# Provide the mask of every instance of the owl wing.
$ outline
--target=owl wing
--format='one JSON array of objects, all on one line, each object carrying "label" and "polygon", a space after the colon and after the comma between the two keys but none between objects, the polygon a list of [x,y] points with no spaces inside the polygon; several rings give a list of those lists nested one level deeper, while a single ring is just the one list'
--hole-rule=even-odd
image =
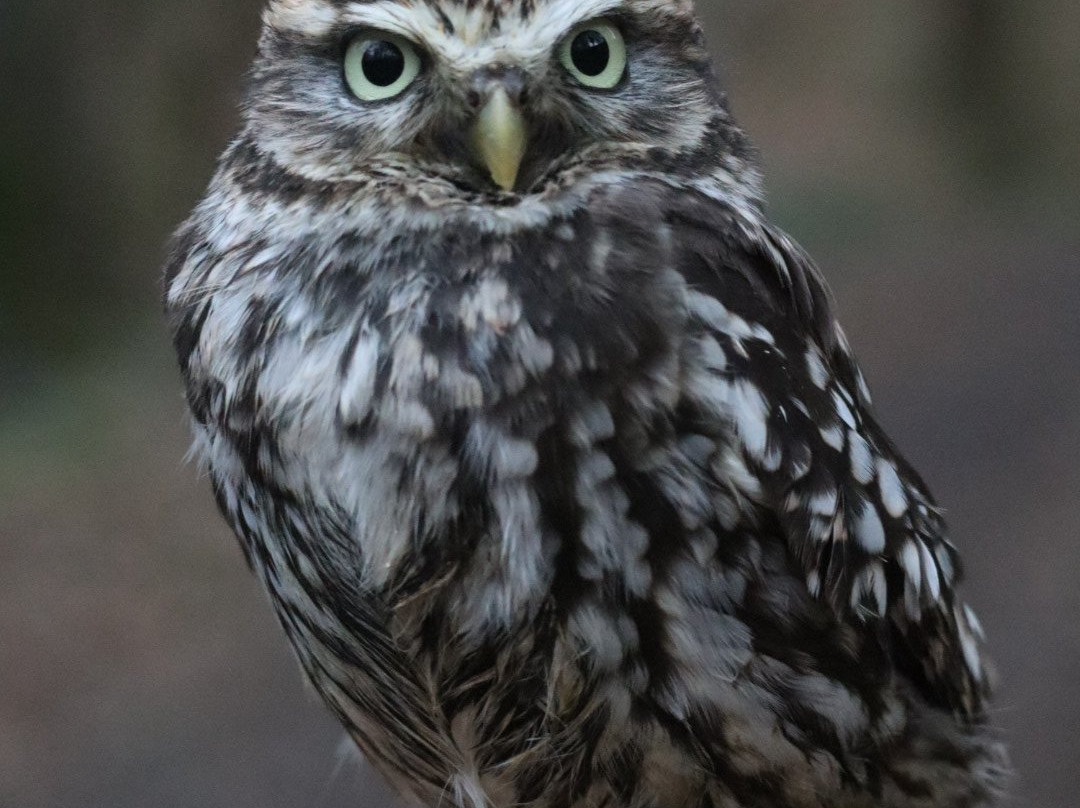
[{"label": "owl wing", "polygon": [[750,212],[685,198],[668,214],[682,274],[688,285],[688,310],[697,356],[692,358],[685,409],[699,422],[712,422],[730,443],[725,449],[724,476],[750,511],[764,511],[780,528],[812,594],[828,602],[841,618],[877,628],[891,645],[894,663],[916,682],[931,701],[967,715],[979,714],[989,679],[978,645],[982,634],[974,615],[953,592],[960,575],[957,551],[949,541],[942,516],[922,480],[893,446],[873,416],[867,385],[832,314],[826,288],[811,261],[794,243]]}]

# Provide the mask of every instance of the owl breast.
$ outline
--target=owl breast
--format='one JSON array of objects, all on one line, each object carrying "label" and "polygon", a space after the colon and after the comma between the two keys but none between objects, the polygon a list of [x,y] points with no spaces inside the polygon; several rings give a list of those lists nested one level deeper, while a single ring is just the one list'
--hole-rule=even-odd
[{"label": "owl breast", "polygon": [[[687,292],[655,202],[639,190],[584,200],[538,218],[533,226],[500,229],[490,222],[467,220],[426,231],[350,229],[347,217],[317,218],[276,242],[226,235],[217,252],[239,255],[225,284],[186,268],[173,284],[216,288],[187,308],[178,339],[201,439],[227,512],[242,515],[238,482],[269,491],[263,501],[306,503],[348,535],[336,543],[314,534],[306,540],[321,575],[370,592],[395,590],[451,566],[471,582],[462,592],[476,607],[453,610],[470,631],[523,619],[542,607],[554,574],[560,501],[589,500],[584,491],[572,491],[576,463],[589,467],[586,485],[602,486],[608,460],[590,457],[592,447],[619,434],[623,452],[632,453],[652,440],[649,433],[667,418],[677,398]],[[250,529],[249,554],[278,541],[275,529]],[[218,274],[230,268],[206,262]]]},{"label": "owl breast", "polygon": [[[490,211],[488,217],[356,219],[333,210],[275,229],[269,214],[236,224],[226,195],[210,229],[194,225],[181,236],[182,265],[169,276],[169,301],[197,435],[219,501],[267,589],[310,680],[369,757],[405,791],[434,806],[449,792],[460,806],[730,806],[911,805],[907,791],[877,802],[885,751],[901,763],[921,753],[902,745],[916,718],[879,635],[844,619],[811,593],[777,516],[761,506],[766,472],[784,471],[784,453],[769,452],[770,411],[788,428],[798,412],[771,406],[769,395],[786,392],[805,346],[783,319],[773,274],[740,270],[727,253],[753,258],[739,206],[719,208],[699,227],[690,212],[643,182],[520,216],[512,228]],[[916,728],[928,736],[961,744],[948,721]]]},{"label": "owl breast", "polygon": [[[296,248],[278,248],[261,272],[242,271],[191,313],[193,334],[187,366],[192,402],[219,499],[276,601],[279,614],[310,676],[376,761],[385,749],[385,767],[444,786],[455,771],[500,770],[482,789],[498,793],[502,779],[520,789],[550,789],[552,764],[585,732],[618,749],[633,697],[649,685],[640,627],[655,619],[643,613],[654,580],[649,531],[663,529],[676,512],[661,492],[707,499],[698,462],[680,448],[672,425],[686,350],[687,292],[659,218],[642,201],[629,208],[610,204],[600,216],[579,208],[507,237],[480,227],[443,228],[420,239],[336,238],[333,256],[299,236]],[[658,771],[683,770],[676,757],[657,763]],[[526,755],[529,738],[548,738],[544,746]],[[657,745],[659,758],[673,755],[668,741]],[[486,750],[483,762],[466,760],[479,746]]]}]

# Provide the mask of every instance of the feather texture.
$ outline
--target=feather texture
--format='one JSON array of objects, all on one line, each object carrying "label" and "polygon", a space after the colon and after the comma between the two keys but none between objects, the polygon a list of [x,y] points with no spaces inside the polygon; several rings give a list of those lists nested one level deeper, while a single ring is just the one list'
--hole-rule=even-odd
[{"label": "feather texture", "polygon": [[[535,155],[531,186],[510,194],[485,186],[457,162],[434,168],[428,115],[401,101],[400,150],[379,145],[389,129],[357,134],[337,104],[306,112],[328,87],[320,76],[327,43],[359,20],[407,28],[426,40],[507,37],[527,55],[565,34],[570,7],[560,2],[465,4],[278,0],[269,10],[244,130],[225,156],[207,195],[175,240],[166,276],[166,302],[201,450],[217,495],[313,684],[365,753],[402,791],[422,804],[485,808],[721,808],[843,806],[954,808],[989,804],[1001,788],[1005,757],[984,721],[989,679],[974,616],[956,594],[960,565],[931,494],[875,422],[865,381],[834,318],[824,284],[808,257],[763,217],[752,154],[727,112],[700,50],[700,33],[686,4],[656,0],[602,4],[588,13],[618,14],[641,70],[605,104],[637,111],[650,90],[675,82],[700,108],[666,124],[644,110],[627,137],[613,137],[563,90],[537,88],[533,122],[547,120],[564,153]],[[447,44],[432,54],[457,68]]]}]

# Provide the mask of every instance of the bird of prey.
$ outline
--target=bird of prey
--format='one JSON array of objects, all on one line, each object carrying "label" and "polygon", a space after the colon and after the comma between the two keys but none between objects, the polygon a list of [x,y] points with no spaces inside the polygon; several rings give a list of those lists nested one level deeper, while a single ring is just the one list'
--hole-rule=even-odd
[{"label": "bird of prey", "polygon": [[311,683],[370,761],[415,805],[472,808],[963,808],[992,804],[1002,789],[1006,757],[985,715],[990,681],[977,619],[956,593],[960,564],[932,495],[876,422],[869,393],[813,262],[765,217],[755,152],[730,115],[690,0],[274,0],[268,4],[239,132],[225,153],[205,196],[175,237],[166,273],[165,300],[197,437],[219,504],[262,583]]}]

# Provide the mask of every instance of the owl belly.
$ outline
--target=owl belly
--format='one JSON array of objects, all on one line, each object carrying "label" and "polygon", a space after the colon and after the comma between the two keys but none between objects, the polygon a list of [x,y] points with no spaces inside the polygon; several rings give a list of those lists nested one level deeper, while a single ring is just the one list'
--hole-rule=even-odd
[{"label": "owl belly", "polygon": [[887,696],[871,705],[864,696],[880,683],[881,661],[865,654],[864,642],[811,599],[776,530],[730,485],[730,476],[748,473],[721,430],[701,435],[681,406],[683,385],[696,366],[661,329],[642,326],[679,309],[654,303],[633,328],[582,328],[569,338],[539,303],[534,311],[500,281],[482,279],[437,298],[425,292],[408,299],[409,327],[386,328],[385,319],[361,311],[348,326],[281,335],[264,350],[256,376],[249,410],[205,419],[201,432],[221,503],[274,599],[279,616],[313,684],[374,763],[402,788],[432,806],[452,793],[456,805],[655,808],[771,806],[861,805],[842,784],[870,780],[865,765],[847,752],[854,747],[866,758],[871,727],[889,736],[900,730]]},{"label": "owl belly", "polygon": [[[722,485],[709,476],[704,442],[646,416],[640,408],[649,379],[639,379],[635,403],[592,391],[531,388],[505,405],[453,416],[435,416],[430,398],[412,400],[412,418],[355,423],[323,413],[332,426],[315,428],[317,409],[309,406],[302,439],[281,424],[274,474],[258,473],[237,453],[220,453],[213,464],[219,497],[276,602],[278,614],[312,682],[373,762],[404,790],[433,806],[452,794],[460,806],[615,806],[671,808],[711,805],[812,806],[841,786],[844,764],[827,754],[808,755],[806,729],[790,716],[783,692],[812,691],[829,712],[805,717],[805,725],[827,721],[855,738],[870,722],[861,700],[842,684],[793,664],[802,643],[842,647],[847,638],[831,622],[809,627],[791,621],[786,613],[804,608],[819,615],[790,570],[782,542],[748,535]],[[408,401],[389,406],[376,395],[372,412],[409,413]]]},{"label": "owl belly", "polygon": [[[560,343],[513,306],[500,285],[480,285],[450,303],[452,330],[383,332],[372,322],[296,342],[280,339],[264,357],[254,396],[260,406],[235,428],[210,419],[201,431],[221,504],[276,603],[278,615],[312,682],[372,761],[404,790],[435,806],[450,793],[462,807],[526,805],[690,808],[707,794],[714,805],[810,806],[840,783],[844,764],[828,753],[809,755],[816,723],[854,739],[870,723],[859,696],[805,664],[808,644],[823,656],[856,643],[823,615],[790,569],[783,542],[746,522],[752,516],[715,471],[738,461],[720,457],[723,441],[697,434],[676,417],[683,363],[673,346],[587,338]],[[792,719],[785,693],[811,692],[827,710]],[[852,679],[861,675],[857,663],[834,667]],[[800,609],[818,624],[790,620]]]}]

